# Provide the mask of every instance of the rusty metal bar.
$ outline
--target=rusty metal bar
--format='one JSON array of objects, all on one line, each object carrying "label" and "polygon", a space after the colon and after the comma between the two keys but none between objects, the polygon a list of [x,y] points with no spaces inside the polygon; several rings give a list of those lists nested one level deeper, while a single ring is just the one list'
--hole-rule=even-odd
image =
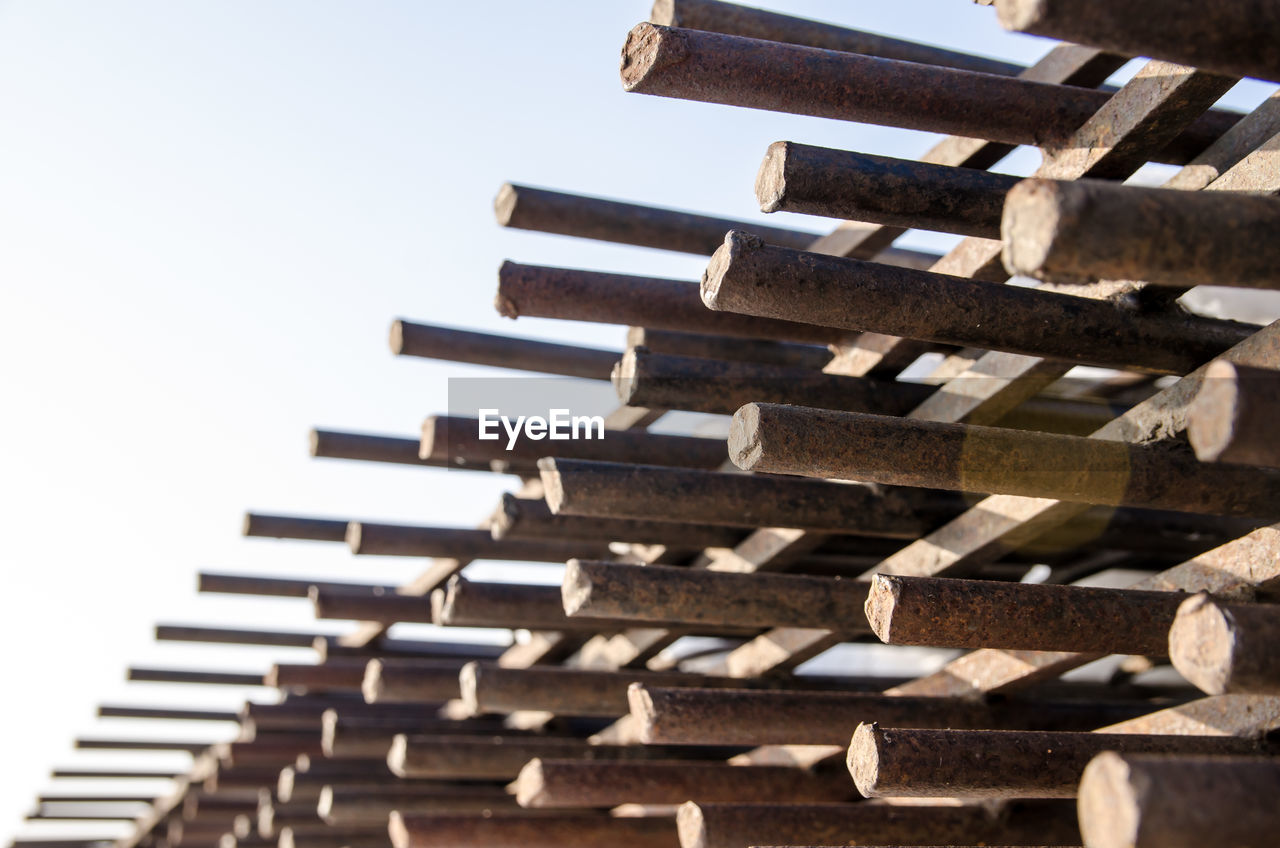
[{"label": "rusty metal bar", "polygon": [[1259,753],[1257,741],[1221,735],[1190,735],[884,728],[865,722],[854,732],[846,762],[858,790],[866,797],[953,797],[995,799],[1022,798],[1075,798],[1083,770],[1092,758],[1105,750],[1128,754],[1235,755]]},{"label": "rusty metal bar", "polygon": [[242,534],[249,537],[267,537],[271,538],[337,542],[343,541],[345,537],[347,522],[342,520],[335,520],[293,516],[272,515],[257,513],[245,513]]},{"label": "rusty metal bar", "polygon": [[322,664],[298,664],[278,663],[273,666],[266,676],[267,685],[280,688],[303,689],[312,692],[359,692],[366,664],[362,659],[339,658]]},{"label": "rusty metal bar", "polygon": [[[402,733],[419,734],[447,734],[451,733],[470,734],[503,732],[501,720],[471,719],[460,721],[449,719],[429,719],[421,716],[413,720],[340,716],[337,710],[329,710],[324,714],[321,735],[321,746],[325,757],[356,758],[370,758],[385,757],[390,749],[395,735]],[[430,715],[430,706],[424,704],[423,716]]]},{"label": "rusty metal bar", "polygon": [[[624,88],[632,92],[957,135],[1006,143],[1048,146],[1062,144],[1109,100],[1106,92],[941,67],[642,23],[632,29],[623,48],[621,75]],[[1241,116],[1218,111],[1206,114],[1156,158],[1179,165],[1188,161],[1228,130]]]},{"label": "rusty metal bar", "polygon": [[245,686],[264,686],[264,675],[251,673],[218,672],[177,669],[163,669],[136,667],[130,667],[127,671],[127,680],[134,681],[176,683],[188,683]]},{"label": "rusty metal bar", "polygon": [[1015,64],[865,32],[831,24],[716,0],[656,0],[650,13],[650,22],[658,25],[693,29],[921,63],[1012,76],[1026,70]]},{"label": "rusty metal bar", "polygon": [[1086,766],[1080,785],[1078,807],[1081,832],[1086,844],[1098,848],[1193,848],[1213,844],[1260,848],[1273,844],[1275,835],[1275,809],[1258,799],[1274,797],[1280,786],[1280,764],[1273,758],[1239,758],[1145,755],[1108,752],[1100,754]]},{"label": "rusty metal bar", "polygon": [[181,776],[176,773],[169,771],[128,770],[95,770],[58,768],[51,771],[50,776],[54,778],[75,779],[127,779],[164,780],[171,779]]},{"label": "rusty metal bar", "polygon": [[639,726],[640,737],[647,744],[714,745],[822,745],[847,746],[851,732],[862,721],[897,727],[1034,730],[1091,730],[1105,724],[1150,712],[1150,705],[1141,701],[1074,699],[1017,699],[984,701],[980,699],[882,695],[878,693],[671,688],[637,684],[629,687],[630,714]]},{"label": "rusty metal bar", "polygon": [[490,520],[490,532],[496,540],[521,540],[562,539],[612,541],[697,548],[733,545],[743,537],[743,531],[715,525],[686,524],[669,521],[650,521],[558,515],[552,512],[543,498],[528,498],[506,493]]},{"label": "rusty metal bar", "polygon": [[739,574],[671,567],[628,565],[575,559],[568,562],[562,586],[563,608],[571,618],[582,615],[649,622],[674,622],[722,627],[766,627],[787,626],[828,629],[849,637],[869,632],[863,608],[870,585],[867,581],[780,574]]},{"label": "rusty metal bar", "polygon": [[[999,238],[1005,195],[1019,182],[1019,178],[984,170],[935,164],[781,141],[770,144],[756,177],[755,194],[763,212],[783,211],[868,222],[899,228],[914,228],[986,238]],[[752,231],[751,224],[727,229]]]},{"label": "rusty metal bar", "polygon": [[1168,634],[1182,600],[1180,593],[1056,585],[898,576],[879,574],[872,577],[864,614],[875,634],[886,644],[923,645],[942,647],[1133,654],[1158,657],[1167,655]]},{"label": "rusty metal bar", "polygon": [[725,336],[636,327],[629,327],[626,342],[628,347],[644,347],[655,354],[722,360],[754,362],[815,370],[820,370],[833,359],[830,349],[818,345],[755,339],[744,339]]},{"label": "rusty metal bar", "polygon": [[787,321],[708,311],[702,304],[696,283],[678,280],[519,264],[507,261],[499,269],[499,286],[494,306],[507,318],[534,317],[640,326],[657,329],[823,345],[851,337],[848,331]]},{"label": "rusty metal bar", "polygon": [[394,810],[407,815],[422,813],[457,812],[474,812],[515,807],[515,800],[499,786],[480,785],[472,786],[434,786],[415,789],[411,782],[402,787],[381,787],[374,789],[362,786],[332,785],[323,788],[317,800],[317,813],[327,824],[338,827],[385,825]]},{"label": "rusty metal bar", "polygon": [[613,351],[538,341],[423,324],[398,319],[392,324],[390,338],[391,351],[397,355],[427,358],[591,379],[608,379],[609,370],[619,354]]},{"label": "rusty metal bar", "polygon": [[139,707],[103,704],[97,708],[97,717],[112,718],[156,719],[191,721],[236,722],[240,719],[236,712],[192,709]]},{"label": "rusty metal bar", "polygon": [[427,703],[448,701],[460,697],[458,673],[463,664],[440,662],[426,663],[422,662],[382,657],[369,660],[362,685],[362,691],[366,701],[371,704]]},{"label": "rusty metal bar", "polygon": [[703,302],[712,309],[794,320],[806,320],[851,330],[862,330],[1086,364],[1179,374],[1188,372],[1247,338],[1258,326],[1176,313],[1143,313],[1114,302],[1013,286],[999,286],[937,272],[890,268],[874,263],[768,246],[748,233],[733,231],[712,258],[702,282]]},{"label": "rusty metal bar", "polygon": [[490,559],[535,562],[561,562],[586,550],[594,550],[604,556],[608,552],[603,546],[556,540],[529,540],[495,539],[487,529],[474,529],[383,524],[366,522],[350,522],[345,539],[354,555],[431,557],[470,560]]},{"label": "rusty metal bar", "polygon": [[272,631],[265,630],[156,624],[153,637],[158,641],[170,641],[250,645],[280,647],[311,648],[317,639],[334,638],[328,635],[306,632]]},{"label": "rusty metal bar", "polygon": [[857,792],[844,775],[830,769],[812,770],[781,766],[739,766],[701,761],[602,762],[534,758],[522,768],[516,780],[516,801],[524,808],[607,808],[623,804],[680,804],[691,799],[707,802],[807,803],[857,800]]},{"label": "rusty metal bar", "polygon": [[[365,591],[376,594],[396,591],[397,586],[387,584],[376,584],[252,576],[248,575],[199,572],[198,577],[198,591],[204,593],[244,594],[251,595],[306,598],[310,587],[315,586],[325,590],[353,591]],[[344,540],[346,522],[342,522],[344,526]]]},{"label": "rusty metal bar", "polygon": [[1139,0],[1118,6],[1101,0],[1071,3],[1068,7],[1046,0],[996,0],[999,22],[1007,29],[1060,39],[1130,54],[1154,56],[1232,76],[1253,76],[1280,82],[1280,49],[1272,37],[1280,28],[1280,8],[1271,0],[1246,4],[1224,3],[1196,3],[1191,0]]},{"label": "rusty metal bar", "polygon": [[313,429],[309,435],[310,452],[313,457],[412,465],[427,467],[445,467],[440,463],[421,459],[418,455],[418,439],[317,429]]},{"label": "rusty metal bar", "polygon": [[215,743],[211,742],[178,741],[170,740],[103,739],[77,738],[74,744],[75,749],[89,750],[179,751],[198,755]]},{"label": "rusty metal bar", "polygon": [[713,468],[723,463],[725,458],[723,441],[715,439],[655,434],[625,430],[605,430],[604,438],[593,437],[552,441],[518,437],[509,451],[506,433],[501,439],[480,440],[479,419],[454,416],[431,416],[423,422],[422,454],[435,459],[493,460],[531,467],[543,456],[563,456],[567,458],[639,463],[694,468]]},{"label": "rusty metal bar", "polygon": [[1177,670],[1200,689],[1211,694],[1235,693],[1280,694],[1280,659],[1276,658],[1275,647],[1280,639],[1280,608],[1269,604],[1230,604],[1215,600],[1207,594],[1200,594],[1186,600],[1178,609],[1176,619],[1168,633],[1168,652]]},{"label": "rusty metal bar", "polygon": [[669,817],[615,817],[599,813],[567,812],[552,816],[532,815],[529,810],[517,814],[498,814],[487,816],[476,814],[393,814],[390,821],[391,840],[394,848],[559,848],[590,845],[625,845],[631,848],[674,848],[676,837],[675,826]]},{"label": "rusty metal bar", "polygon": [[1185,191],[1124,185],[1098,180],[1057,181],[1025,179],[1008,191],[1000,232],[1004,245],[1003,261],[1010,272],[1058,282],[1088,282],[1100,279],[1130,279],[1171,286],[1188,287],[1207,284],[1264,289],[1280,288],[1280,280],[1273,234],[1280,226],[1280,198],[1221,191]]},{"label": "rusty metal bar", "polygon": [[400,777],[438,779],[493,780],[513,781],[526,762],[537,757],[560,759],[656,759],[660,750],[644,746],[592,745],[581,739],[535,736],[493,736],[400,734],[395,737],[387,761],[393,773]]},{"label": "rusty metal bar", "polygon": [[[745,222],[664,208],[653,207],[596,197],[572,194],[505,182],[494,201],[496,219],[501,226],[709,256],[716,248],[727,230],[741,228]],[[816,233],[764,226],[758,234],[771,243],[799,247],[806,247],[819,237]]]},{"label": "rusty metal bar", "polygon": [[1280,452],[1276,447],[1273,428],[1276,420],[1276,399],[1280,394],[1280,373],[1273,370],[1252,368],[1217,359],[1206,368],[1204,381],[1187,414],[1187,436],[1200,460],[1280,467]]},{"label": "rusty metal bar", "polygon": [[817,532],[862,534],[914,539],[931,524],[963,506],[948,493],[914,502],[902,493],[883,494],[870,487],[784,477],[778,478],[658,466],[552,458],[539,462],[548,505],[555,514],[654,520],[679,518],[702,523],[741,527],[792,527]]},{"label": "rusty metal bar", "polygon": [[685,803],[676,814],[682,848],[747,848],[758,845],[846,845],[853,834],[863,845],[982,844],[1021,845],[1080,845],[1074,805],[1063,801],[1024,801],[1009,803],[994,809],[985,805],[945,806],[915,806],[864,804],[824,804],[818,805]]},{"label": "rusty metal bar", "polygon": [[767,404],[749,404],[735,414],[729,440],[729,455],[744,470],[870,481],[882,483],[1088,503],[1228,515],[1274,517],[1280,503],[1280,474],[1269,468],[1198,462],[1184,453],[1157,445],[1149,446],[1092,438]]}]

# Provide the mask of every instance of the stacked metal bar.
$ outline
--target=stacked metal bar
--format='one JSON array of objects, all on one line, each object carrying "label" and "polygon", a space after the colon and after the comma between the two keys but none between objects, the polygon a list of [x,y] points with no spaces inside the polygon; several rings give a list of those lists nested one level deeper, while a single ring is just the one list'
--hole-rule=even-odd
[{"label": "stacked metal bar", "polygon": [[[603,438],[482,440],[476,419],[433,415],[414,439],[315,430],[314,456],[513,475],[519,484],[476,529],[248,515],[245,534],[346,544],[353,554],[428,558],[423,575],[405,587],[204,573],[202,591],[308,598],[319,617],[364,622],[352,636],[161,626],[158,638],[316,647],[315,665],[278,664],[263,676],[134,668],[132,679],[275,686],[279,703],[248,703],[238,715],[104,706],[103,715],[239,721],[238,740],[206,750],[193,743],[162,743],[198,756],[167,797],[42,798],[42,816],[94,816],[151,801],[122,848],[556,846],[583,844],[739,848],[755,845],[1272,845],[1280,818],[1257,793],[1280,790],[1280,766],[1266,740],[1280,722],[1280,607],[1272,606],[1280,559],[1280,462],[1268,425],[1277,402],[1280,329],[1193,315],[1176,298],[1196,284],[1280,289],[1280,98],[1244,116],[1213,108],[1240,75],[1280,81],[1280,4],[995,2],[1005,26],[1073,39],[1026,68],[709,0],[660,0],[624,44],[621,77],[628,91],[955,134],[912,161],[779,141],[766,151],[755,184],[760,206],[840,219],[826,236],[508,184],[496,200],[501,225],[710,256],[701,282],[504,263],[495,304],[500,313],[627,326],[626,350],[589,349],[396,321],[390,339],[396,353],[613,382],[621,402]],[[470,580],[466,566],[484,560],[567,564],[562,587]],[[399,622],[518,630],[509,647],[389,638]],[[733,415],[727,440],[649,431],[669,409]],[[849,666],[878,644],[940,648],[938,671],[914,678],[900,648],[876,672]],[[965,236],[943,257],[892,246],[910,228]],[[1025,181],[990,171],[1018,144],[1040,147],[1044,164]],[[1116,51],[1155,55],[1120,89],[1098,88],[1127,58]],[[1148,161],[1178,166],[1159,189],[1124,183]],[[1062,675],[1114,655],[1111,676]],[[823,674],[800,666],[825,653]]]}]

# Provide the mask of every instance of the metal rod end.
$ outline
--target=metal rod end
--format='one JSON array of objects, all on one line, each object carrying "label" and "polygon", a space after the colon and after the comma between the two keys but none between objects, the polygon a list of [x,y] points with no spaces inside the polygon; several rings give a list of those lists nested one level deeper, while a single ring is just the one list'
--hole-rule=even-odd
[{"label": "metal rod end", "polygon": [[1205,592],[1189,598],[1180,605],[1168,637],[1170,659],[1179,673],[1202,691],[1213,695],[1224,694],[1229,690],[1234,642],[1230,613],[1222,608]]},{"label": "metal rod end", "polygon": [[762,211],[768,213],[784,210],[785,206],[787,157],[791,142],[779,141],[770,145],[758,171],[755,182],[755,195]]},{"label": "metal rod end", "polygon": [[877,789],[880,747],[884,740],[883,733],[877,724],[863,722],[857,727],[852,737],[846,756],[846,765],[859,792],[865,797],[877,797],[880,793]]}]

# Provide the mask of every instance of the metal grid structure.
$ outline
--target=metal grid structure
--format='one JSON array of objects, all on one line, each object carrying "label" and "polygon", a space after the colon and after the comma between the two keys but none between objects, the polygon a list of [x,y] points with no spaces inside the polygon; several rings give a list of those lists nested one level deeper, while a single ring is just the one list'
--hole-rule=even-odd
[{"label": "metal grid structure", "polygon": [[[80,739],[79,747],[190,749],[195,763],[165,799],[123,795],[42,797],[39,818],[141,818],[117,848],[426,848],[606,845],[731,848],[759,845],[1273,845],[1280,819],[1264,798],[1280,788],[1267,737],[1280,721],[1280,611],[1268,604],[1280,567],[1280,454],[1273,440],[1280,330],[1191,314],[1176,299],[1195,284],[1280,288],[1280,94],[1245,116],[1212,108],[1240,75],[1280,82],[1280,2],[995,2],[1004,26],[1072,40],[1025,68],[709,0],[660,0],[623,46],[622,83],[632,92],[952,133],[914,162],[779,141],[767,150],[755,186],[762,207],[841,219],[826,237],[507,184],[495,202],[500,225],[711,256],[698,283],[504,263],[495,305],[501,313],[629,326],[625,352],[535,342],[399,321],[391,329],[395,353],[613,382],[621,402],[602,441],[480,441],[474,418],[432,416],[419,439],[314,431],[314,456],[514,475],[520,484],[477,529],[393,525],[249,514],[245,534],[346,544],[353,554],[430,558],[420,578],[403,587],[203,573],[201,591],[308,598],[321,618],[364,622],[349,636],[162,626],[158,639],[315,647],[319,661],[254,675],[132,668],[131,679],[278,687],[279,703],[249,703],[238,713],[105,706],[103,716],[239,722],[239,738],[221,746]],[[876,642],[962,650],[929,676],[818,675],[796,668],[839,644]],[[466,566],[481,559],[567,564],[562,588],[467,580]],[[523,630],[510,647],[388,638],[398,621]],[[728,441],[648,432],[669,409],[733,415]],[[1019,144],[1041,147],[1044,164],[1026,181],[987,171]],[[892,247],[911,228],[965,235],[944,257]],[[1161,189],[1122,184],[1149,160],[1181,166]],[[1060,676],[1112,654],[1127,657],[1107,680]],[[1132,55],[1156,55],[1121,89],[1097,88]],[[1127,588],[1072,585],[1115,568],[1146,573]],[[670,649],[686,636],[714,637],[717,650],[682,658]],[[104,840],[17,842],[15,848],[85,848]],[[1142,676],[1170,662],[1179,674],[1160,684]],[[911,364],[935,363],[922,379],[898,379]],[[148,775],[128,771],[61,774],[119,779]]]}]

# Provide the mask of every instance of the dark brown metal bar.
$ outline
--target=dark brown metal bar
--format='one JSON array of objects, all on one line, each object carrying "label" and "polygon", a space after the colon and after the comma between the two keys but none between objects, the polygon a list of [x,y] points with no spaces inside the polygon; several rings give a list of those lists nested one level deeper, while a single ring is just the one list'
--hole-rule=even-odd
[{"label": "dark brown metal bar", "polygon": [[[1015,144],[1046,145],[1064,142],[1108,101],[1106,92],[948,68],[642,23],[631,30],[623,48],[621,75],[624,88],[631,92],[943,133]],[[1211,112],[1158,158],[1178,164],[1188,161],[1234,124],[1239,115]]]},{"label": "dark brown metal bar", "polygon": [[516,541],[545,539],[610,541],[665,545],[680,548],[699,548],[733,545],[743,537],[743,531],[712,525],[687,524],[667,521],[646,521],[557,515],[552,512],[543,498],[526,498],[507,493],[490,520],[490,531],[495,539]]},{"label": "dark brown metal bar", "polygon": [[1188,680],[1209,694],[1237,693],[1280,694],[1280,658],[1276,657],[1275,647],[1280,636],[1280,607],[1270,604],[1230,604],[1215,600],[1205,593],[1188,599],[1178,608],[1176,619],[1168,633],[1168,652],[1177,670]]},{"label": "dark brown metal bar", "polygon": [[1042,730],[1089,730],[1151,711],[1150,705],[1140,701],[1071,699],[993,700],[884,695],[877,693],[802,691],[777,691],[651,687],[639,684],[629,687],[630,713],[639,726],[641,738],[648,744],[717,745],[848,745],[851,729],[866,721],[894,727]]},{"label": "dark brown metal bar", "polygon": [[[975,168],[955,167],[780,141],[769,146],[756,178],[755,195],[763,212],[785,211],[870,222],[893,227],[914,228],[987,238],[999,238],[1005,195],[1019,182],[1018,178]],[[752,230],[752,225],[730,229]]]},{"label": "dark brown metal bar", "polygon": [[562,813],[553,816],[531,815],[529,810],[518,813],[483,816],[479,814],[393,814],[389,830],[394,848],[563,848],[567,846],[604,845],[625,845],[631,848],[673,848],[676,841],[675,825],[669,817],[618,817],[586,812]]},{"label": "dark brown metal bar", "polygon": [[1088,0],[1065,5],[1047,0],[996,0],[1000,23],[1007,29],[1071,41],[1130,54],[1149,55],[1234,76],[1254,76],[1280,82],[1280,48],[1271,36],[1280,29],[1280,6],[1271,0],[1241,4],[1225,2],[1197,3],[1187,0],[1139,0],[1118,5],[1099,0]]},{"label": "dark brown metal bar", "polygon": [[1274,469],[1198,462],[1187,453],[1159,445],[1140,445],[1102,439],[766,404],[749,404],[735,414],[729,440],[730,458],[744,470],[870,481],[895,485],[918,486],[1086,503],[1229,515],[1270,517],[1280,508],[1280,476]]},{"label": "dark brown metal bar", "polygon": [[98,706],[97,715],[103,718],[125,718],[197,721],[234,722],[240,721],[237,712],[190,709],[135,707],[131,706],[105,705]]},{"label": "dark brown metal bar", "polygon": [[[441,467],[440,463],[422,459],[418,455],[418,439],[317,429],[313,429],[309,436],[310,452],[313,457],[410,465],[426,467]],[[486,467],[478,470],[490,470]]]},{"label": "dark brown metal bar", "polygon": [[[456,458],[494,460],[532,467],[544,456],[563,456],[568,458],[640,463],[695,468],[714,468],[725,461],[723,442],[716,439],[655,434],[622,430],[606,430],[604,438],[593,437],[552,441],[518,437],[508,451],[509,440],[506,434],[492,440],[480,439],[479,419],[453,416],[431,416],[423,424],[422,453],[428,457],[452,460]],[[502,427],[495,425],[489,432],[501,432]]]},{"label": "dark brown metal bar", "polygon": [[887,644],[927,645],[940,647],[1134,654],[1159,657],[1167,654],[1168,634],[1182,599],[1180,593],[939,578],[908,577],[878,574],[873,577],[866,600],[866,617],[877,636]]},{"label": "dark brown metal bar", "polygon": [[646,347],[651,353],[719,360],[744,361],[815,370],[820,370],[832,360],[831,350],[820,345],[764,340],[743,339],[726,336],[635,327],[629,327],[626,341],[628,347]]},{"label": "dark brown metal bar", "polygon": [[935,272],[890,268],[874,263],[767,246],[750,234],[734,231],[712,258],[702,282],[703,302],[713,309],[793,320],[801,319],[838,327],[1096,365],[1177,374],[1186,373],[1247,338],[1258,326],[1171,312],[1141,312],[1113,302],[1014,286],[996,285]]},{"label": "dark brown metal bar", "polygon": [[[500,189],[494,202],[495,214],[501,226],[709,256],[715,250],[725,231],[742,227],[745,222],[674,210],[506,183]],[[771,243],[805,248],[820,236],[815,233],[764,226],[758,234]]]},{"label": "dark brown metal bar", "polygon": [[367,663],[361,659],[340,658],[321,664],[296,664],[276,663],[265,677],[268,685],[288,689],[299,689],[311,692],[359,692]]},{"label": "dark brown metal bar", "polygon": [[555,514],[654,520],[681,518],[702,523],[748,528],[761,526],[797,528],[817,532],[862,534],[914,539],[931,524],[963,506],[950,495],[922,498],[918,504],[899,492],[885,494],[865,486],[781,477],[777,478],[678,468],[556,458],[539,462],[548,505]]},{"label": "dark brown metal bar", "polygon": [[487,559],[541,562],[560,562],[589,550],[605,555],[607,551],[605,546],[558,540],[527,540],[495,539],[487,529],[473,529],[382,524],[365,522],[350,522],[346,536],[348,545],[354,555],[442,557],[464,560],[483,560]]},{"label": "dark brown metal bar", "polygon": [[178,741],[170,740],[106,739],[105,739],[77,738],[74,747],[81,750],[122,750],[145,751],[181,751],[193,754],[201,753],[215,743],[211,742]]},{"label": "dark brown metal bar", "polygon": [[265,686],[263,674],[203,671],[176,669],[162,669],[135,667],[130,667],[127,672],[127,680],[134,681],[178,683],[189,683],[244,686]]},{"label": "dark brown metal bar", "polygon": [[316,633],[206,627],[158,624],[155,628],[155,640],[160,641],[171,641],[234,644],[279,647],[311,648],[317,638],[325,639],[334,637]]},{"label": "dark brown metal bar", "polygon": [[568,562],[562,588],[564,609],[571,618],[580,615],[647,622],[675,622],[722,627],[771,627],[786,626],[825,629],[848,636],[868,633],[868,624],[862,609],[870,586],[867,581],[780,574],[739,574],[671,567],[630,565],[574,559]]},{"label": "dark brown metal bar", "polygon": [[365,700],[373,704],[425,703],[449,701],[460,697],[458,673],[462,665],[449,662],[436,662],[430,663],[381,657],[369,660],[362,687]]},{"label": "dark brown metal bar", "polygon": [[592,379],[607,379],[609,371],[618,354],[614,351],[538,341],[416,323],[400,319],[392,323],[390,341],[392,352],[397,355],[419,357]]},{"label": "dark brown metal bar", "polygon": [[176,772],[164,771],[138,770],[116,770],[70,769],[60,768],[51,771],[50,776],[54,778],[75,779],[124,779],[163,780],[172,779],[179,776]]},{"label": "dark brown metal bar", "polygon": [[251,537],[267,537],[271,538],[339,542],[345,539],[347,521],[292,516],[272,515],[257,513],[246,513],[243,525],[243,535]]},{"label": "dark brown metal bar", "polygon": [[693,29],[921,63],[1012,76],[1026,70],[1015,64],[852,29],[836,25],[716,0],[655,0],[650,16],[650,22],[658,25]]},{"label": "dark brown metal bar", "polygon": [[1275,842],[1275,810],[1258,799],[1274,797],[1280,786],[1280,763],[1273,758],[1239,758],[1147,755],[1106,752],[1098,755],[1085,769],[1079,788],[1079,822],[1085,844],[1101,848],[1196,848],[1210,844],[1263,848]]},{"label": "dark brown metal bar", "polygon": [[611,760],[622,759],[656,759],[663,749],[650,749],[642,746],[589,745],[584,740],[554,737],[527,736],[409,735],[402,734],[395,737],[388,759],[391,770],[400,777],[437,779],[493,780],[514,780],[525,763],[534,758]]},{"label": "dark brown metal bar", "polygon": [[1204,381],[1187,414],[1187,436],[1200,460],[1280,467],[1280,454],[1274,438],[1274,426],[1277,419],[1277,399],[1280,395],[1280,372],[1237,365],[1225,360],[1215,360],[1206,369]]},{"label": "dark brown metal bar", "polygon": [[787,805],[783,804],[720,804],[688,802],[679,809],[677,821],[682,848],[747,848],[758,845],[846,845],[852,837],[864,845],[959,845],[963,844],[1036,845],[1080,845],[1073,804],[1060,801],[1013,802],[995,809],[982,805],[950,806],[916,806],[861,804]]},{"label": "dark brown metal bar", "polygon": [[859,791],[866,797],[954,797],[996,799],[1019,798],[1075,798],[1083,770],[1092,758],[1103,751],[1116,751],[1123,754],[1237,755],[1259,753],[1257,741],[1218,735],[1193,736],[1189,735],[883,728],[876,724],[863,723],[854,732],[846,763]]},{"label": "dark brown metal bar", "polygon": [[402,787],[391,786],[381,787],[338,785],[325,786],[318,797],[317,814],[328,824],[339,827],[386,825],[392,812],[398,811],[403,814],[479,812],[516,808],[515,800],[499,786],[481,784],[472,786],[456,785],[417,787],[410,781]]},{"label": "dark brown metal bar", "polygon": [[1024,180],[1009,190],[1001,227],[1005,266],[1010,272],[1058,282],[1087,282],[1103,279],[1130,279],[1185,288],[1204,284],[1267,289],[1280,288],[1274,234],[1280,226],[1280,198],[1221,191],[1189,191],[1122,185],[1100,180],[1057,181]]},{"label": "dark brown metal bar", "polygon": [[312,585],[327,590],[352,591],[364,591],[374,594],[393,592],[398,587],[388,584],[376,584],[252,576],[248,575],[199,572],[198,577],[198,591],[210,593],[238,594],[306,598]]},{"label": "dark brown metal bar", "polygon": [[524,808],[608,808],[623,804],[680,804],[691,799],[707,802],[807,803],[857,800],[857,792],[845,776],[829,769],[817,771],[781,766],[736,766],[702,761],[602,762],[534,758],[522,768],[515,784],[517,802]]},{"label": "dark brown metal bar", "polygon": [[829,344],[851,337],[849,331],[787,321],[708,311],[700,300],[697,285],[688,281],[519,264],[507,261],[499,269],[499,286],[495,304],[500,314],[508,318],[533,317],[640,326],[658,329],[811,344]]}]

